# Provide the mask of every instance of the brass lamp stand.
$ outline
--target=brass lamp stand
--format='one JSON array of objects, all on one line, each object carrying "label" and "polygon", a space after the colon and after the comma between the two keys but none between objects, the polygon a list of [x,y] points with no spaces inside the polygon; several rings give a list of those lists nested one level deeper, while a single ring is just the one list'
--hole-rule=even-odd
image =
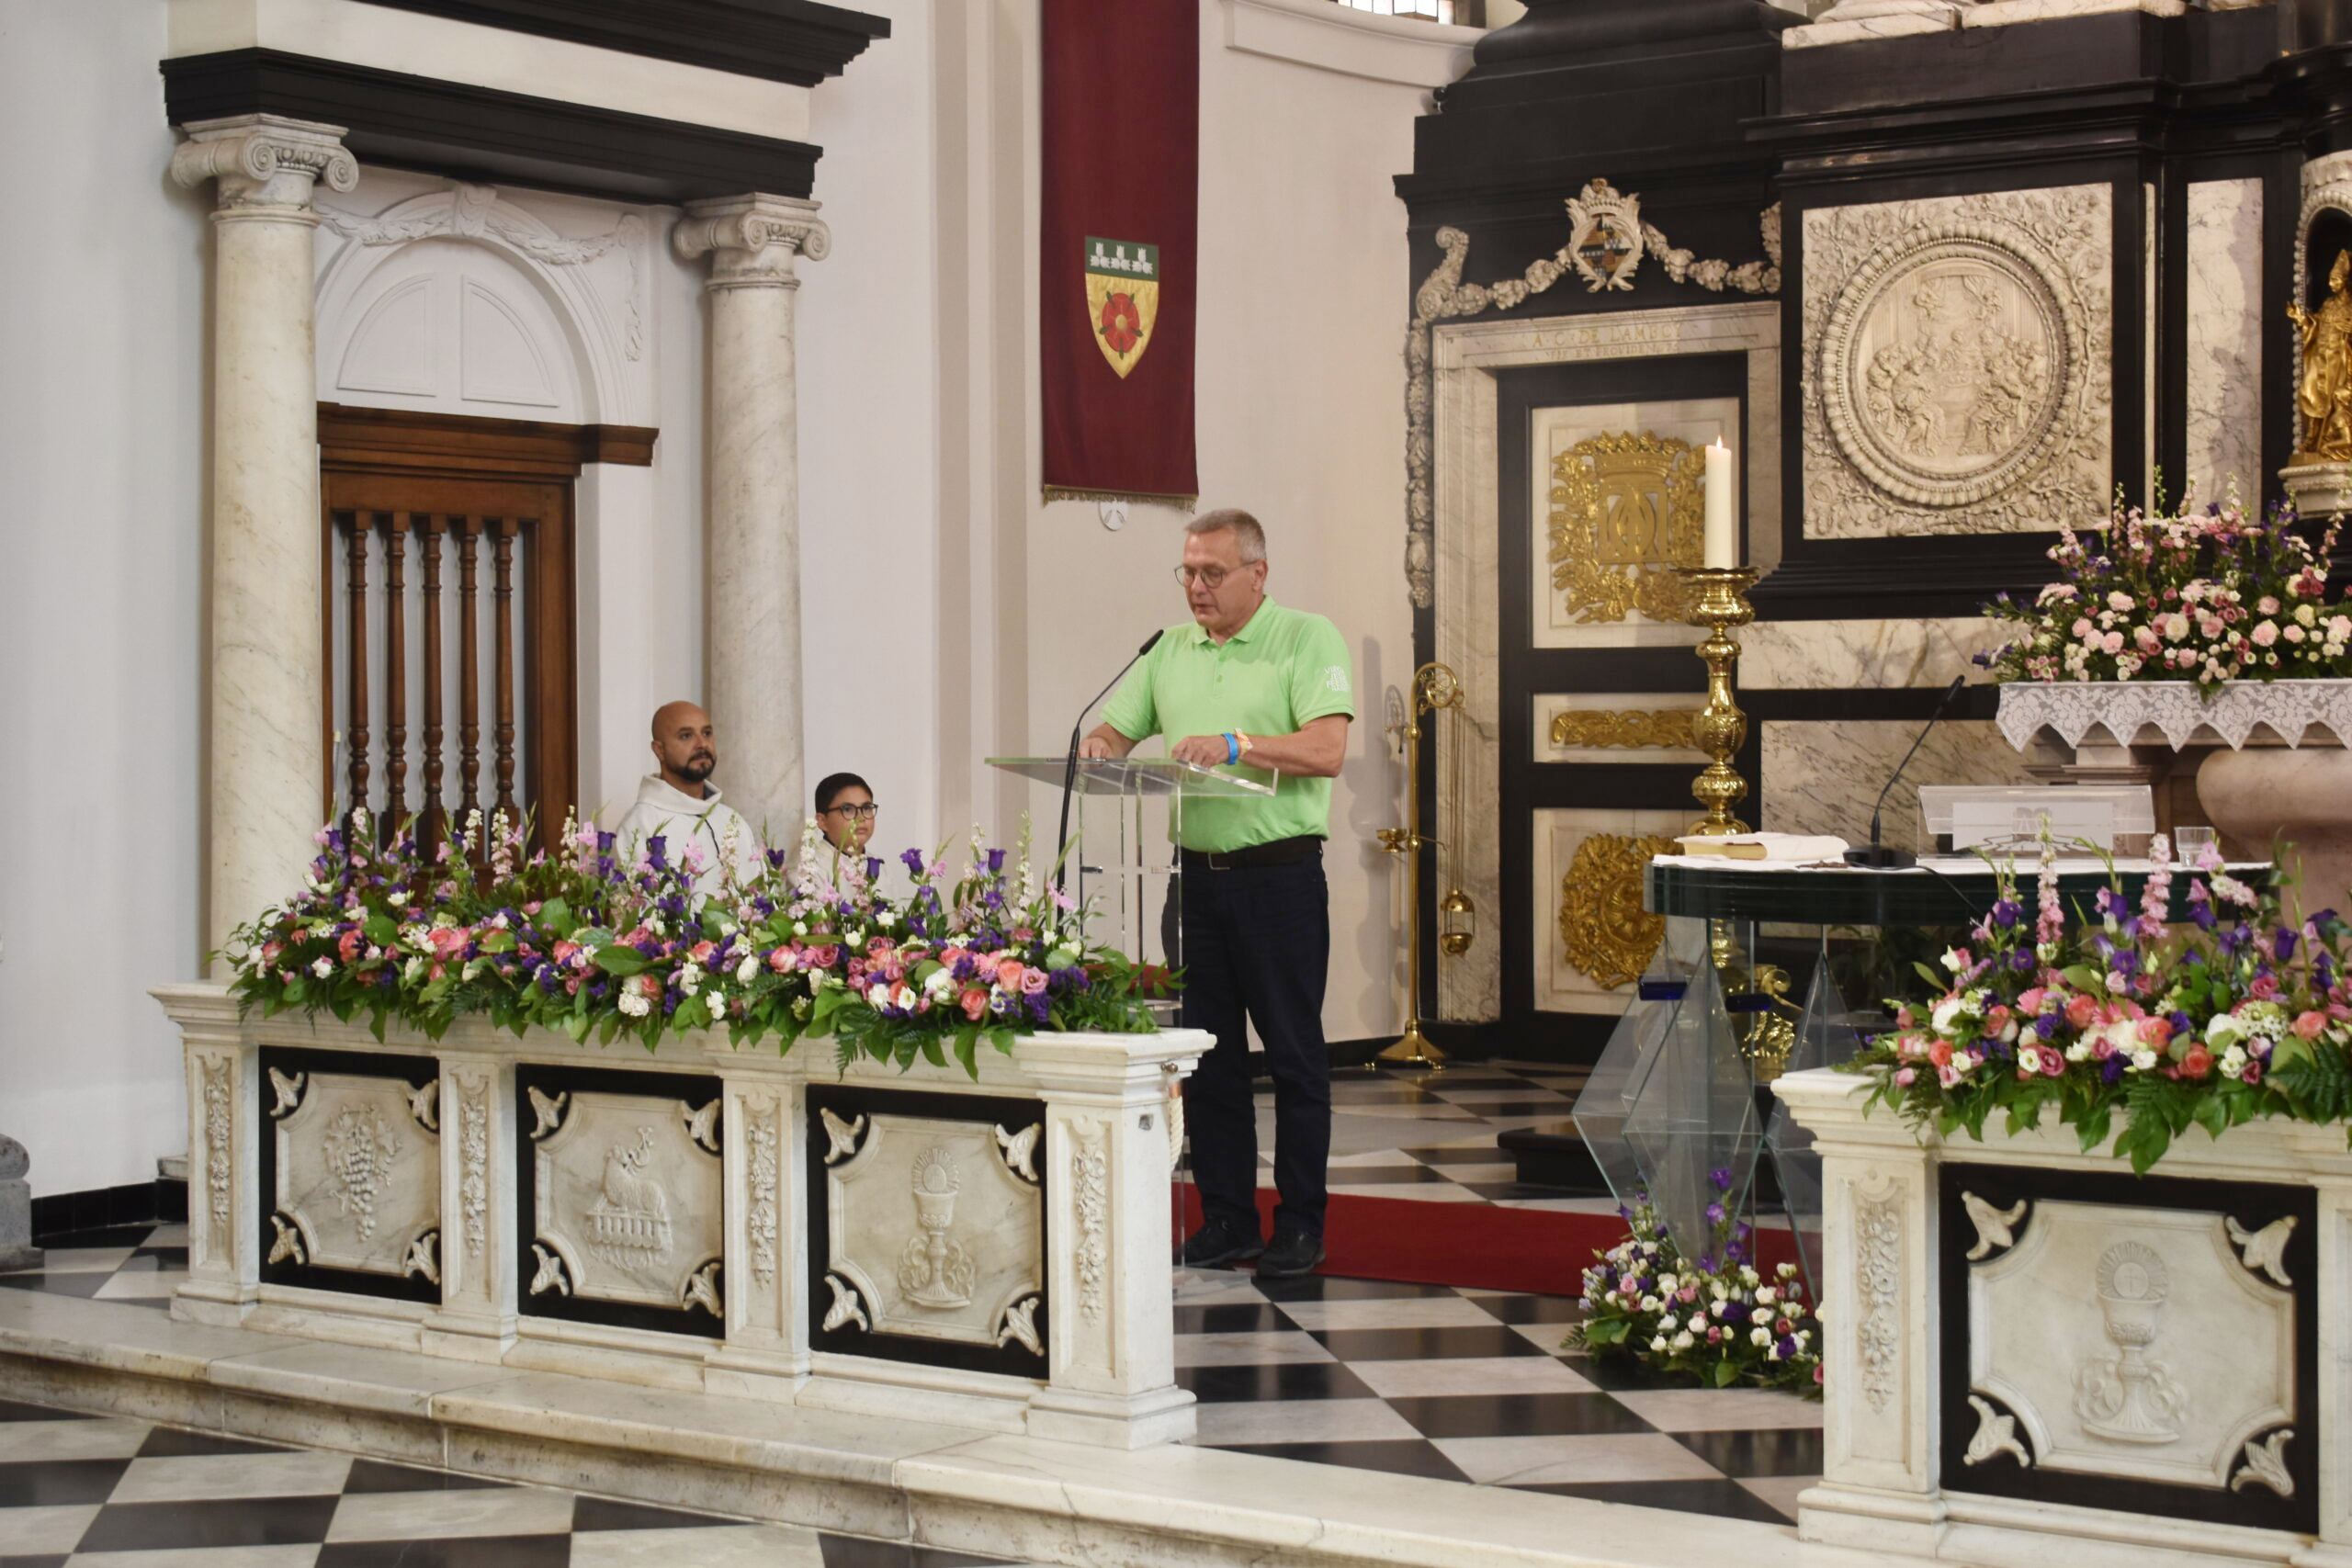
[{"label": "brass lamp stand", "polygon": [[1383,1063],[1420,1066],[1442,1071],[1445,1054],[1422,1033],[1418,1010],[1420,989],[1419,906],[1421,850],[1437,847],[1438,841],[1419,834],[1419,764],[1423,716],[1461,705],[1462,693],[1458,678],[1448,667],[1432,661],[1417,670],[1407,700],[1402,734],[1406,743],[1408,788],[1405,826],[1377,830],[1375,838],[1385,851],[1406,857],[1408,886],[1408,1017],[1402,1036],[1365,1065],[1374,1071]]}]

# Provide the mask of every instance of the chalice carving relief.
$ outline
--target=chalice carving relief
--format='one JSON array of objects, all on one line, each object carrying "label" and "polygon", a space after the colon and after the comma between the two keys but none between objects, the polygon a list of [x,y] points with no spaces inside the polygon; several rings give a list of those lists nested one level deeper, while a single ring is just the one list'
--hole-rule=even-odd
[{"label": "chalice carving relief", "polygon": [[2169,1294],[2168,1269],[2156,1251],[2139,1242],[2121,1242],[2107,1249],[2097,1266],[2097,1290],[2107,1337],[2118,1348],[2117,1355],[2094,1359],[2075,1372],[2074,1408],[2087,1434],[2117,1442],[2148,1446],[2169,1444],[2181,1438],[2176,1423],[2187,1413],[2188,1393],[2147,1351],[2158,1335],[2158,1318]]},{"label": "chalice carving relief", "polygon": [[918,1229],[904,1245],[898,1271],[898,1283],[906,1300],[915,1306],[946,1311],[969,1305],[978,1266],[967,1248],[948,1238],[960,1186],[960,1173],[954,1156],[944,1146],[933,1146],[916,1157],[912,1169],[912,1188]]}]

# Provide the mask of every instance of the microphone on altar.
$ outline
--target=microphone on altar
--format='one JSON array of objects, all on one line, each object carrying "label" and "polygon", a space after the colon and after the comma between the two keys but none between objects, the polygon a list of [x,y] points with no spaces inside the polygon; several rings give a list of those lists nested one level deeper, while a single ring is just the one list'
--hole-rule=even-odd
[{"label": "microphone on altar", "polygon": [[1874,804],[1869,845],[1847,849],[1843,857],[1848,865],[1874,869],[1899,869],[1915,865],[1917,858],[1911,852],[1882,844],[1883,808],[1884,801],[1936,724],[1939,721],[1966,683],[1966,675],[1955,676],[1927,722],[1883,788]]},{"label": "microphone on altar", "polygon": [[1155,630],[1113,678],[1081,710],[1073,726],[1067,750],[1055,865],[1055,880],[1057,886],[1064,885],[1063,857],[1066,853],[1070,802],[1074,789],[1081,735],[1086,716],[1102,702],[1137,662],[1153,649],[1164,636],[1164,630]]}]

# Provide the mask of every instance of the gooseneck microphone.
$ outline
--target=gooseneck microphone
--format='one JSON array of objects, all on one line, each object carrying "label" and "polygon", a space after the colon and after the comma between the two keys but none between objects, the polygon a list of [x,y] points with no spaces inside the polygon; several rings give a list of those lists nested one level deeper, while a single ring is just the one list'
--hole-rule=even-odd
[{"label": "gooseneck microphone", "polygon": [[1902,869],[1917,864],[1917,856],[1911,852],[1883,845],[1882,836],[1883,803],[1929,733],[1966,684],[1966,675],[1955,676],[1928,719],[1881,791],[1874,805],[1871,826],[1871,843],[1866,847],[1848,848],[1842,859],[1848,865],[1873,869]]},{"label": "gooseneck microphone", "polygon": [[1071,796],[1074,791],[1081,734],[1086,717],[1145,656],[1148,655],[1164,636],[1164,630],[1155,630],[1105,686],[1082,708],[1074,724],[1068,745],[1054,873],[1056,886],[1065,886],[1063,858],[1066,853]]}]

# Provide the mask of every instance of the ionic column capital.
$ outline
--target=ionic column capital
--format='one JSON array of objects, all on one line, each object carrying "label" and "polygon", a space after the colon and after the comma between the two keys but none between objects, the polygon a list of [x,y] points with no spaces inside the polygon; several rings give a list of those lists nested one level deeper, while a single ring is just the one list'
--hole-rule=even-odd
[{"label": "ionic column capital", "polygon": [[217,208],[221,214],[254,209],[277,209],[271,216],[309,215],[315,185],[322,180],[336,192],[348,192],[356,186],[357,162],[341,141],[345,128],[262,114],[187,123],[187,140],[175,150],[170,171],[179,184],[192,188],[217,180]]},{"label": "ionic column capital", "polygon": [[815,216],[819,204],[810,200],[758,194],[691,202],[673,232],[673,248],[683,261],[709,255],[712,266],[707,288],[717,289],[748,287],[797,288],[796,263],[800,255],[820,261],[830,251],[830,229]]}]

